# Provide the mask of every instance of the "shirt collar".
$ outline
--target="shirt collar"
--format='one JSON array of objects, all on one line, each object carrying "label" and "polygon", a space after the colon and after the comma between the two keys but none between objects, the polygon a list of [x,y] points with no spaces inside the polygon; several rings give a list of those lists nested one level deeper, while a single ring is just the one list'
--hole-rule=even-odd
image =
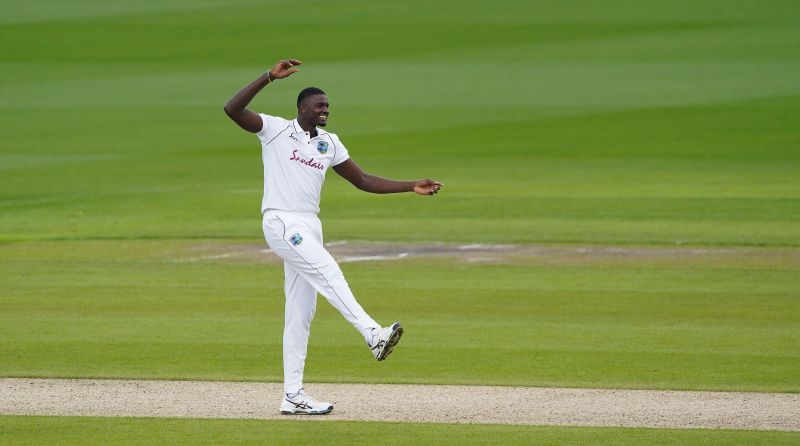
[{"label": "shirt collar", "polygon": [[[292,122],[295,132],[296,133],[302,134],[306,134],[306,133],[302,128],[299,123],[298,119],[294,119]],[[319,127],[316,127],[317,132],[319,137],[320,136],[329,133]]]}]

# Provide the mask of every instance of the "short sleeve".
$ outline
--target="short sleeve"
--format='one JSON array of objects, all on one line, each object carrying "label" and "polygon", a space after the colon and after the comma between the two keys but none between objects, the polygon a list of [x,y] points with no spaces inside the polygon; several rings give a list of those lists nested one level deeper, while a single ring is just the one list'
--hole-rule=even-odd
[{"label": "short sleeve", "polygon": [[347,149],[344,145],[339,139],[337,135],[328,133],[329,137],[330,136],[334,146],[334,152],[332,161],[331,166],[337,165],[349,159],[349,153]]},{"label": "short sleeve", "polygon": [[259,114],[262,120],[262,129],[256,134],[263,144],[270,141],[274,138],[290,124],[290,122],[282,118],[263,114]]}]

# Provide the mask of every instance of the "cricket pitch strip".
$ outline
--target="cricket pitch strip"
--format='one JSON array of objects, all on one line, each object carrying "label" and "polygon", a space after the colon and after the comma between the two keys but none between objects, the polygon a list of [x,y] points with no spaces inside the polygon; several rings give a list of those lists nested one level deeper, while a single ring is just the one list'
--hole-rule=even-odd
[{"label": "cricket pitch strip", "polygon": [[732,392],[631,390],[480,386],[375,384],[308,384],[308,393],[333,403],[335,408],[331,414],[322,416],[282,416],[278,409],[283,387],[278,383],[85,379],[0,378],[0,415],[96,416],[107,417],[158,417],[339,420],[450,423],[671,428],[696,428],[800,431],[800,394]]}]

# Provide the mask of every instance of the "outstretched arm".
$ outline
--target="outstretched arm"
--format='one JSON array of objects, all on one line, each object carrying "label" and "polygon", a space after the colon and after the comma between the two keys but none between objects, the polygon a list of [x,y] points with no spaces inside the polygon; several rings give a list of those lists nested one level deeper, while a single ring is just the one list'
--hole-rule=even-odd
[{"label": "outstretched arm", "polygon": [[361,190],[368,192],[381,194],[386,193],[409,192],[413,191],[421,195],[435,195],[444,184],[430,179],[425,179],[414,181],[399,181],[384,178],[365,173],[351,158],[333,167],[335,172],[346,179],[356,187]]},{"label": "outstretched arm", "polygon": [[224,107],[225,113],[243,129],[253,133],[259,132],[262,128],[262,121],[259,115],[245,108],[254,97],[259,92],[269,83],[275,80],[284,78],[298,71],[295,66],[301,65],[301,61],[294,59],[280,61],[267,72],[243,88],[230,99]]}]

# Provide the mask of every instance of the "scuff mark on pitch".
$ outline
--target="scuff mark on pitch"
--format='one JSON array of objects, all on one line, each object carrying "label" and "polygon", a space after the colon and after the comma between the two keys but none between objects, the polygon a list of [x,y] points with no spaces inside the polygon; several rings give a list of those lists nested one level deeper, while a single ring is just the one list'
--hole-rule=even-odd
[{"label": "scuff mark on pitch", "polygon": [[[730,248],[680,247],[590,246],[585,245],[569,246],[493,244],[472,243],[464,244],[437,242],[431,243],[408,243],[337,240],[324,244],[339,263],[390,261],[419,258],[449,258],[473,264],[480,263],[589,264],[622,263],[664,263],[681,265],[732,262],[740,265],[744,263],[754,267],[787,267],[800,266],[800,250],[796,248],[754,248],[740,247]],[[170,262],[220,262],[277,263],[281,260],[266,247],[260,244],[207,243],[188,247],[176,257],[171,257]]]}]

